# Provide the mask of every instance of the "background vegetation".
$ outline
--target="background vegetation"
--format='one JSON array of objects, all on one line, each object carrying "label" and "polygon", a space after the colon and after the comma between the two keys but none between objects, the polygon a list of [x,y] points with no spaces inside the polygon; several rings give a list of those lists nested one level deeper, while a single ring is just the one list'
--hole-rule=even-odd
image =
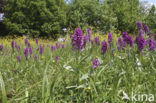
[{"label": "background vegetation", "polygon": [[85,30],[90,26],[101,32],[106,33],[113,30],[127,31],[131,33],[135,32],[136,28],[136,24],[138,20],[143,22],[143,24],[147,24],[153,31],[151,32],[155,32],[156,30],[154,30],[156,26],[156,9],[154,5],[151,7],[147,5],[149,3],[145,2],[139,2],[139,0],[103,0],[105,1],[99,0],[65,0],[67,1],[61,0],[8,0],[4,0],[4,1],[6,5],[3,9],[5,16],[3,23],[5,26],[8,33],[9,34],[16,34],[20,35],[27,34],[33,36],[48,36],[56,37],[58,33],[59,34],[63,34],[63,28],[68,28],[69,30],[73,30],[77,27],[80,27]]}]

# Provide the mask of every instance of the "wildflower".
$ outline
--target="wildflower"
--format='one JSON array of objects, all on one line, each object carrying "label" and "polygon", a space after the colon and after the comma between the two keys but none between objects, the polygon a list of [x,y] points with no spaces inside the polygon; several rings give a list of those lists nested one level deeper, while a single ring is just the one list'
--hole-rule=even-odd
[{"label": "wildflower", "polygon": [[137,25],[138,29],[138,30],[143,28],[143,26],[141,22],[142,21],[138,21]]},{"label": "wildflower", "polygon": [[15,48],[17,48],[17,42],[15,42]]},{"label": "wildflower", "polygon": [[122,39],[121,36],[118,38],[117,47],[118,45],[118,50],[120,51],[123,45]]},{"label": "wildflower", "polygon": [[153,51],[155,48],[155,43],[152,39],[151,37],[148,42],[149,46],[149,51]]},{"label": "wildflower", "polygon": [[26,43],[28,44],[28,48],[32,47],[31,46],[30,42]]},{"label": "wildflower", "polygon": [[108,35],[108,41],[111,47],[112,39],[112,34],[111,31]]},{"label": "wildflower", "polygon": [[132,48],[134,43],[133,42],[133,38],[130,36],[128,36],[126,41],[127,45],[128,43]]},{"label": "wildflower", "polygon": [[59,44],[57,42],[56,44],[56,48],[58,49],[59,48]]},{"label": "wildflower", "polygon": [[45,56],[40,57],[43,59],[45,59]]},{"label": "wildflower", "polygon": [[36,54],[35,54],[34,59],[36,62],[38,58]]},{"label": "wildflower", "polygon": [[64,46],[66,45],[62,44],[62,48],[66,47]]},{"label": "wildflower", "polygon": [[86,34],[84,37],[84,48],[85,46],[88,41],[88,36]]},{"label": "wildflower", "polygon": [[0,47],[0,51],[2,51],[4,47],[3,48],[3,44],[1,44]]},{"label": "wildflower", "polygon": [[36,43],[38,46],[38,38],[36,38]]},{"label": "wildflower", "polygon": [[17,50],[19,53],[20,50],[20,46],[17,46]]},{"label": "wildflower", "polygon": [[19,56],[17,56],[17,59],[20,63],[21,61],[21,57]]},{"label": "wildflower", "polygon": [[88,34],[88,38],[90,42],[91,40],[91,29],[89,27],[87,32]]},{"label": "wildflower", "polygon": [[92,63],[93,64],[93,68],[95,68],[99,67],[99,63],[98,59],[94,59]]},{"label": "wildflower", "polygon": [[14,49],[15,45],[14,39],[11,43],[12,48]]},{"label": "wildflower", "polygon": [[29,55],[28,48],[25,48],[24,55],[25,53],[25,57],[27,60]]},{"label": "wildflower", "polygon": [[149,31],[147,35],[150,37],[152,36],[152,35]]},{"label": "wildflower", "polygon": [[107,42],[104,40],[102,43],[102,54],[105,54],[107,51]]},{"label": "wildflower", "polygon": [[32,48],[30,46],[29,51],[29,53],[32,54],[33,52]]},{"label": "wildflower", "polygon": [[139,35],[140,37],[144,38],[144,33],[142,29],[141,28]]},{"label": "wildflower", "polygon": [[123,35],[122,36],[124,41],[126,41],[126,40],[128,36],[127,32],[123,32]]},{"label": "wildflower", "polygon": [[40,43],[40,53],[42,56],[43,52],[43,47]]},{"label": "wildflower", "polygon": [[95,39],[94,39],[96,44],[99,45],[100,45],[100,38],[99,37],[95,37]]},{"label": "wildflower", "polygon": [[146,33],[149,33],[150,32],[148,27],[147,24],[145,24],[144,29]]},{"label": "wildflower", "polygon": [[142,51],[144,48],[146,44],[146,42],[144,38],[140,37],[139,36],[137,43],[139,51]]},{"label": "wildflower", "polygon": [[74,36],[72,40],[73,45],[73,49],[83,50],[82,49],[84,48],[83,41],[83,32],[80,28],[76,28],[78,29],[76,30]]},{"label": "wildflower", "polygon": [[28,44],[28,38],[25,38],[25,44]]},{"label": "wildflower", "polygon": [[55,58],[56,63],[59,59],[59,57],[57,55]]},{"label": "wildflower", "polygon": [[53,51],[57,48],[53,45],[51,47],[52,52]]}]

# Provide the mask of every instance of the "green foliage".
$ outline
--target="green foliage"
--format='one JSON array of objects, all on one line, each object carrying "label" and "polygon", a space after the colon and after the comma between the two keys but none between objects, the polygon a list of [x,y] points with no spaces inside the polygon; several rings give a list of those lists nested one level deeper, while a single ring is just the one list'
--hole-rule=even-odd
[{"label": "green foliage", "polygon": [[68,25],[73,28],[80,27],[86,29],[85,25],[86,26],[92,26],[102,31],[107,31],[112,30],[114,25],[115,25],[116,21],[115,16],[114,18],[113,12],[109,9],[110,8],[106,5],[101,4],[98,0],[74,0],[70,6],[70,8],[68,14]]},{"label": "green foliage", "polygon": [[5,16],[4,23],[9,31],[10,34],[36,34],[47,35],[55,37],[55,34],[61,33],[62,28],[65,27],[66,23],[66,8],[67,6],[64,0],[32,0],[11,0],[7,1],[7,4],[5,8]]},{"label": "green foliage", "polygon": [[151,30],[152,31],[156,33],[156,6],[155,8],[154,4],[149,12],[148,16],[147,14],[146,22]]},{"label": "green foliage", "polygon": [[106,0],[106,3],[110,6],[110,10],[111,8],[115,14],[117,18],[117,28],[118,30],[131,32],[135,31],[136,27],[136,25],[135,25],[138,21],[139,19],[140,21],[139,11],[140,7],[139,9],[139,0],[110,0],[112,1]]}]

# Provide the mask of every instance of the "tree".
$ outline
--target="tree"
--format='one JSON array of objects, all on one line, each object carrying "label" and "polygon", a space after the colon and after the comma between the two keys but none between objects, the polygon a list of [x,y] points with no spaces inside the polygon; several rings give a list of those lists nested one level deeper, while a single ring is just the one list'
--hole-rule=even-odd
[{"label": "tree", "polygon": [[146,23],[148,24],[149,28],[155,32],[156,32],[156,27],[155,29],[156,25],[156,9],[155,5],[153,5],[150,10],[148,16],[147,14]]},{"label": "tree", "polygon": [[66,8],[67,6],[64,0],[24,0],[8,0],[5,9],[5,16],[4,23],[9,31],[10,34],[21,34],[19,35],[26,34],[37,34],[47,36],[51,36],[55,37],[56,35],[55,34],[61,33],[61,29],[66,26]]},{"label": "tree", "polygon": [[69,27],[73,28],[80,27],[86,29],[85,27],[89,25],[90,26],[92,26],[99,30],[104,31],[106,32],[111,30],[112,29],[114,25],[116,20],[111,9],[109,9],[109,6],[104,4],[102,1],[98,0],[75,0],[70,4],[70,8],[68,14],[68,18],[69,24],[68,22]]}]

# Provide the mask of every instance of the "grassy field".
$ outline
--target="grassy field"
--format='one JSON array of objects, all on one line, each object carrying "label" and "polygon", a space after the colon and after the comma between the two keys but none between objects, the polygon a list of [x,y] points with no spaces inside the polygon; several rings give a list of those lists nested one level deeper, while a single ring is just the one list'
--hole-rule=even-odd
[{"label": "grassy field", "polygon": [[[0,42],[3,46],[0,50],[0,103],[56,103],[133,103],[137,102],[144,103],[149,102],[153,100],[152,93],[155,97],[156,89],[156,50],[149,50],[150,46],[148,43],[139,51],[139,44],[135,42],[135,36],[133,39],[133,46],[126,42],[125,45],[122,45],[119,51],[118,40],[119,34],[112,33],[113,39],[109,44],[110,37],[108,39],[108,35],[100,36],[99,35],[100,43],[93,38],[99,36],[93,34],[95,33],[91,33],[92,38],[91,40],[87,39],[87,42],[82,50],[79,48],[74,48],[73,41],[70,37],[70,35],[66,35],[65,40],[60,39],[58,42],[53,42],[49,40],[33,39],[24,37],[20,38],[10,39],[1,39]],[[107,48],[104,48],[103,43],[104,39],[107,43]],[[146,40],[149,40],[149,36],[144,33]],[[131,97],[136,94],[135,101]],[[106,53],[104,53],[102,48],[106,49]],[[142,98],[142,94],[148,94]],[[124,37],[121,36],[121,38],[124,42]]]}]

